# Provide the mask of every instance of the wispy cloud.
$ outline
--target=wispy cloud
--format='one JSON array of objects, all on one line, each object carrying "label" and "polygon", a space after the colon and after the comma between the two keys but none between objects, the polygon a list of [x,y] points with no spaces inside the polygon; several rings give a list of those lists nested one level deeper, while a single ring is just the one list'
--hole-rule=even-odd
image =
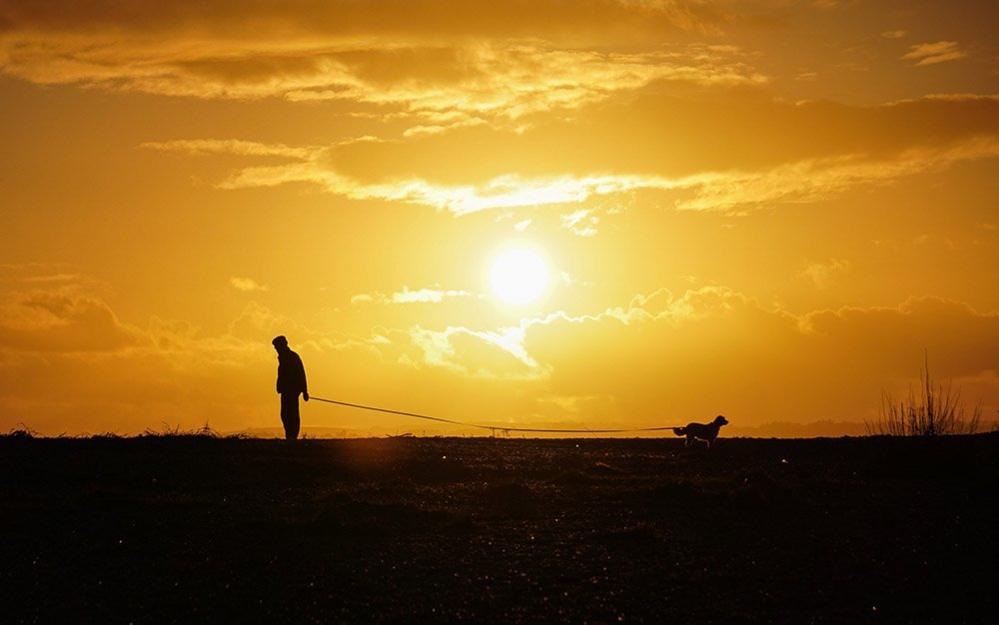
[{"label": "wispy cloud", "polygon": [[800,276],[812,282],[816,288],[823,289],[827,288],[835,277],[849,270],[851,266],[850,261],[843,259],[838,259],[834,258],[827,261],[807,263],[803,269],[799,272]]},{"label": "wispy cloud", "polygon": [[[372,4],[349,1],[279,3],[250,9],[220,5],[199,11],[182,4],[160,9],[144,3],[126,11],[104,2],[82,12],[77,3],[58,0],[42,9],[30,3],[4,7],[4,33],[0,40],[0,72],[41,84],[75,84],[94,88],[213,99],[251,99],[279,97],[292,101],[332,100],[392,107],[390,113],[419,116],[410,134],[438,132],[443,127],[481,123],[480,115],[515,118],[533,111],[572,108],[622,89],[633,89],[661,79],[705,86],[759,84],[767,79],[747,63],[747,56],[734,46],[661,45],[663,33],[676,30],[710,31],[731,18],[732,8],[714,8],[698,0],[673,0],[653,3],[612,0],[593,0],[584,11],[574,11],[558,0],[538,0],[527,3],[500,3],[470,0],[456,4],[439,0],[395,0]],[[638,51],[613,51],[625,45]]]},{"label": "wispy cloud", "polygon": [[239,291],[248,292],[265,292],[269,290],[268,285],[263,285],[251,278],[245,277],[234,277],[236,276],[230,278],[230,284]]},{"label": "wispy cloud", "polygon": [[805,203],[819,201],[858,186],[890,183],[899,179],[925,172],[942,170],[958,162],[999,157],[999,139],[994,138],[970,139],[951,147],[911,149],[891,159],[879,159],[856,155],[801,161],[762,171],[721,173],[704,177],[691,198],[678,200],[676,208],[692,210],[721,210],[738,211],[760,206],[770,202],[784,202]]},{"label": "wispy cloud", "polygon": [[193,140],[178,140],[155,142],[143,142],[140,147],[157,150],[181,152],[193,155],[228,154],[244,156],[274,156],[301,159],[308,158],[316,149],[307,146],[291,147],[280,144],[271,144],[233,139],[195,139]]},{"label": "wispy cloud", "polygon": [[910,51],[901,57],[904,60],[915,61],[914,66],[926,66],[959,59],[963,58],[967,56],[965,52],[959,49],[957,41],[939,41],[938,42],[917,44],[910,47]]},{"label": "wispy cloud", "polygon": [[[329,192],[355,199],[376,199],[426,205],[460,215],[496,208],[577,204],[596,196],[642,190],[675,191],[686,193],[674,202],[679,210],[743,211],[772,202],[815,202],[860,185],[885,183],[927,171],[943,169],[957,162],[999,156],[999,138],[983,137],[940,148],[914,148],[890,157],[874,158],[861,154],[802,160],[760,170],[710,171],[677,178],[644,174],[564,175],[554,178],[530,178],[514,175],[503,175],[479,185],[445,186],[418,179],[379,184],[365,184],[330,170],[318,154],[308,160],[279,165],[244,168],[219,184],[222,189],[264,187],[296,182],[315,183]],[[562,216],[562,225],[582,237],[596,234],[597,218],[586,208]]]},{"label": "wispy cloud", "polygon": [[595,236],[598,232],[597,227],[600,221],[599,216],[592,214],[593,211],[588,209],[580,209],[571,213],[560,216],[562,227],[569,230],[578,236],[585,237]]},{"label": "wispy cloud", "polygon": [[351,304],[358,304],[368,303],[393,304],[438,303],[450,298],[465,298],[474,296],[471,292],[460,290],[453,290],[436,288],[424,288],[412,290],[405,286],[401,290],[388,294],[380,292],[357,294],[351,297]]},{"label": "wispy cloud", "polygon": [[348,75],[336,89],[322,88],[288,90],[282,93],[288,100],[347,100],[384,105],[402,105],[430,122],[411,127],[407,132],[410,136],[439,132],[443,129],[484,123],[478,116],[500,115],[515,118],[534,112],[577,107],[600,100],[617,91],[637,89],[658,81],[673,81],[709,86],[759,85],[767,82],[767,78],[745,62],[744,56],[738,48],[719,51],[699,46],[680,47],[668,50],[626,54],[580,50],[565,50],[524,43],[488,46],[483,43],[454,53],[462,67],[461,75],[452,80],[427,83],[400,78],[398,82],[370,82]]},{"label": "wispy cloud", "polygon": [[524,348],[524,326],[503,328],[496,330],[475,330],[459,326],[450,326],[441,331],[414,326],[402,334],[418,349],[419,358],[403,357],[399,363],[417,367],[441,367],[463,376],[475,378],[518,380],[533,380],[542,379],[548,375],[550,368],[533,359]]},{"label": "wispy cloud", "polygon": [[452,185],[435,184],[423,179],[412,179],[380,184],[365,184],[332,171],[317,159],[284,165],[245,168],[219,184],[222,189],[234,189],[275,186],[295,182],[315,183],[328,192],[359,200],[375,199],[425,205],[459,215],[493,209],[583,202],[592,196],[649,188],[669,189],[691,186],[691,180],[676,181],[652,176],[623,175],[563,176],[552,178],[529,178],[516,175],[502,175],[480,184]]},{"label": "wispy cloud", "polygon": [[[562,204],[565,226],[577,234],[591,235],[597,226],[589,206],[579,206],[594,197],[644,190],[675,192],[670,199],[678,209],[742,211],[771,202],[814,202],[863,184],[881,184],[962,161],[994,157],[999,143],[999,98],[969,94],[943,94],[871,107],[852,107],[822,103],[791,104],[734,95],[693,105],[659,93],[613,99],[580,110],[568,119],[546,117],[520,129],[463,128],[426,136],[387,139],[360,137],[325,146],[294,146],[219,139],[164,141],[146,144],[154,149],[204,155],[231,153],[249,158],[276,157],[280,162],[240,167],[216,183],[222,189],[240,189],[296,183],[314,184],[327,192],[358,200],[378,200],[423,205],[460,215],[485,210]],[[725,136],[730,149],[719,151],[704,142],[705,132]],[[480,149],[484,144],[491,147],[482,158],[456,160],[451,156]],[[764,123],[772,132],[764,142],[753,128]],[[607,145],[626,145],[628,150],[608,151]],[[669,149],[664,149],[663,138],[669,136]]]}]

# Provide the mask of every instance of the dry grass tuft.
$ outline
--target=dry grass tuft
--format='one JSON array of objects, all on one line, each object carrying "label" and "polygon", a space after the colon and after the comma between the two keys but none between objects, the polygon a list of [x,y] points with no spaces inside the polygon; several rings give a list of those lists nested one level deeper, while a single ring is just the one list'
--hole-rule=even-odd
[{"label": "dry grass tuft", "polygon": [[954,389],[950,381],[945,385],[936,383],[929,374],[928,357],[924,352],[924,364],[921,372],[918,392],[911,387],[906,398],[897,399],[888,392],[882,392],[882,404],[878,420],[865,423],[869,435],[906,436],[931,436],[953,434],[972,434],[977,432],[981,421],[982,407],[980,403],[969,410],[961,397],[961,389]]}]

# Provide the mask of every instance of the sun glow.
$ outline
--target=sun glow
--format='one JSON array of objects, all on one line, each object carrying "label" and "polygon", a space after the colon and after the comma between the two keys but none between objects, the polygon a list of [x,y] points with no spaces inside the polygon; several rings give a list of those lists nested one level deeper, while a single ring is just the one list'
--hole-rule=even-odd
[{"label": "sun glow", "polygon": [[534,302],[542,296],[548,285],[548,269],[544,261],[534,252],[523,249],[512,249],[501,253],[492,264],[490,275],[491,288],[494,294],[507,304],[522,305]]}]

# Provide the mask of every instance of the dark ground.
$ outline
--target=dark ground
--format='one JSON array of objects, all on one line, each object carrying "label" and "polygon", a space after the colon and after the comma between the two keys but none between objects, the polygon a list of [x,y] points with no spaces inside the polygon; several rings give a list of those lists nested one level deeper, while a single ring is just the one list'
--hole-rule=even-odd
[{"label": "dark ground", "polygon": [[299,442],[173,437],[126,439],[26,439],[0,436],[0,622],[196,623],[394,621],[732,623],[996,622],[999,592],[999,435],[937,439],[720,440],[715,449],[684,450],[680,440],[561,440],[395,439]]}]

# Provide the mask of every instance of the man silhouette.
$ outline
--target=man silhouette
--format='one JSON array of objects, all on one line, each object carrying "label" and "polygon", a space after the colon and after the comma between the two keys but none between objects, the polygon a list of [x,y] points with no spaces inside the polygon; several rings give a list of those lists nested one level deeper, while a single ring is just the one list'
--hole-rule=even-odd
[{"label": "man silhouette", "polygon": [[298,397],[301,392],[305,401],[309,402],[309,397],[304,366],[299,355],[288,347],[287,339],[283,336],[278,336],[271,341],[277,353],[279,362],[276,389],[281,397],[281,410],[280,414],[287,440],[297,440],[300,428],[300,419]]}]

